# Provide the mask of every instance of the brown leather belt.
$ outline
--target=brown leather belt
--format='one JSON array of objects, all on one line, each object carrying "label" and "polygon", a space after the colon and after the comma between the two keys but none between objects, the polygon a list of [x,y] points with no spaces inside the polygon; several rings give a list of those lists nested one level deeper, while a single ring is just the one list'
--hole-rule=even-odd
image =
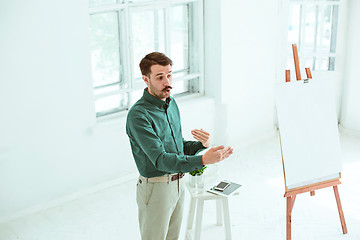
[{"label": "brown leather belt", "polygon": [[151,182],[169,182],[177,180],[182,178],[186,174],[182,173],[178,173],[180,174],[169,174],[161,176],[148,178],[146,177],[140,176],[144,181]]},{"label": "brown leather belt", "polygon": [[174,181],[182,178],[182,176],[183,178],[185,174],[184,173],[180,173],[180,174],[173,175],[171,178],[171,181]]}]

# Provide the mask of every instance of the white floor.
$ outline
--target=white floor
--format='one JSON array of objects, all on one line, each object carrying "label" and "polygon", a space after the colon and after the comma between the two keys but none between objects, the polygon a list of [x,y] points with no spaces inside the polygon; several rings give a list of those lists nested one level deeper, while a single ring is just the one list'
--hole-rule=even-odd
[{"label": "white floor", "polygon": [[[278,138],[272,138],[244,150],[234,145],[235,154],[230,158],[216,166],[210,167],[207,171],[207,181],[215,179],[209,175],[217,172],[217,179],[227,179],[244,185],[239,189],[239,195],[233,196],[229,199],[232,230],[233,239],[257,239],[278,240],[285,239],[286,234],[285,221],[286,202],[283,196],[284,192],[283,173]],[[51,209],[0,225],[0,240],[105,240],[140,239],[137,220],[137,208],[135,198],[135,190],[136,178],[123,184],[96,193]],[[341,139],[343,159],[342,184],[338,187],[349,234],[343,235],[333,192],[331,188],[320,190],[312,197],[308,194],[301,194],[297,196],[293,210],[292,229],[292,240],[314,239],[339,240],[360,239],[360,137],[341,134]],[[202,234],[202,239],[225,239],[224,228],[215,225],[216,221],[215,202],[205,201]],[[181,238],[185,239],[185,229],[188,211],[189,197],[188,192],[186,202]]]}]

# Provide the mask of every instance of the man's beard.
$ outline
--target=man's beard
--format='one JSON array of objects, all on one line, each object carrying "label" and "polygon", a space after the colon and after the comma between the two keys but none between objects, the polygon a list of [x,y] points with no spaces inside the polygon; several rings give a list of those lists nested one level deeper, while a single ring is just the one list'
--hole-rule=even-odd
[{"label": "man's beard", "polygon": [[169,86],[165,87],[165,88],[161,90],[161,93],[165,94],[164,95],[165,98],[167,95],[170,95],[170,90],[173,88],[170,86]]},{"label": "man's beard", "polygon": [[168,86],[162,89],[163,90],[154,91],[155,89],[151,83],[150,82],[150,87],[149,85],[150,90],[156,97],[161,99],[164,98],[168,97],[169,94],[170,96],[170,92],[167,91],[170,90],[174,87],[171,86]]}]

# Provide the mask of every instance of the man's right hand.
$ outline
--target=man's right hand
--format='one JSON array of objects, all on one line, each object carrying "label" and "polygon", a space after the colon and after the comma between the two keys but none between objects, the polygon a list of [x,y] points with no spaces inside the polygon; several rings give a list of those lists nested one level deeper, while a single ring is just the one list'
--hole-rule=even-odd
[{"label": "man's right hand", "polygon": [[219,162],[225,159],[231,155],[233,153],[233,149],[231,147],[227,147],[225,148],[222,144],[221,146],[215,147],[210,148],[202,157],[202,159],[203,165],[207,165]]}]

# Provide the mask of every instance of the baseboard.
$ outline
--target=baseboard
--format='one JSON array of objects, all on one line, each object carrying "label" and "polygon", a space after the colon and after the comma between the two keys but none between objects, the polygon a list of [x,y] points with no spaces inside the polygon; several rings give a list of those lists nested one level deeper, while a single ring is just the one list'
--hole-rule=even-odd
[{"label": "baseboard", "polygon": [[44,210],[75,200],[86,196],[87,195],[121,184],[131,180],[134,180],[140,175],[136,172],[134,172],[110,181],[95,185],[83,190],[55,199],[38,205],[21,210],[13,213],[9,215],[0,217],[0,224],[12,221]]},{"label": "baseboard", "polygon": [[360,135],[360,131],[350,129],[343,127],[340,123],[339,125],[339,131],[345,134],[346,134],[359,137]]}]

